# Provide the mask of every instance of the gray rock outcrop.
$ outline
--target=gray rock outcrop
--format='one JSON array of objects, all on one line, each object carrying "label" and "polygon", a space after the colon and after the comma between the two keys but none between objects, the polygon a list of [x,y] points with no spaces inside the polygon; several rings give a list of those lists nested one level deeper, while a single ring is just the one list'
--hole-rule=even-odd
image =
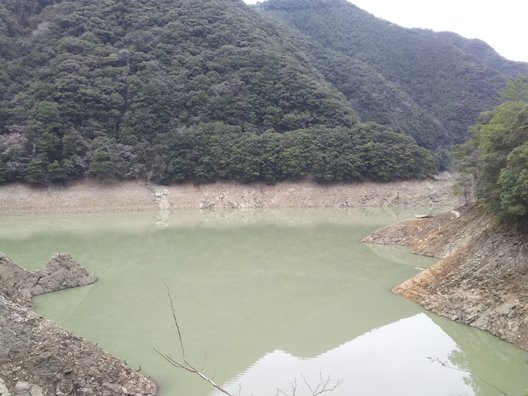
[{"label": "gray rock outcrop", "polygon": [[16,265],[12,260],[0,253],[0,292],[13,301],[23,305],[30,306],[32,297],[37,295],[74,287],[87,285],[96,282],[96,277],[90,273],[73,259],[70,255],[64,254],[56,254],[51,258],[42,270],[31,272],[25,270]]},{"label": "gray rock outcrop", "polygon": [[54,255],[42,270],[34,272],[24,271],[4,255],[0,255],[0,396],[38,396],[65,395],[93,396],[156,395],[156,385],[149,379],[131,369],[123,362],[113,357],[94,344],[74,335],[32,311],[30,307],[31,296],[95,282],[96,278],[67,255]]},{"label": "gray rock outcrop", "polygon": [[418,303],[431,311],[454,320],[485,330],[528,351],[528,234],[514,230],[505,225],[497,224],[493,218],[480,212],[477,208],[464,209],[460,217],[448,213],[428,219],[414,219],[379,230],[364,242],[405,245],[412,248],[415,253],[442,258],[439,262],[393,289],[394,292]]}]

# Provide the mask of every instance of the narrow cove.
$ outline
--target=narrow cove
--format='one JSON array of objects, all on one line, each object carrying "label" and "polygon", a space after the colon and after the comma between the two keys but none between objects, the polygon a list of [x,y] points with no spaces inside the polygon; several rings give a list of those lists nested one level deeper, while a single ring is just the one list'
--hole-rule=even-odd
[{"label": "narrow cove", "polygon": [[0,232],[0,250],[28,269],[39,268],[53,252],[68,252],[100,278],[96,285],[47,295],[33,301],[38,312],[99,345],[155,379],[159,383],[161,396],[199,396],[213,394],[209,387],[187,373],[176,371],[154,353],[153,347],[177,356],[177,336],[172,320],[165,284],[171,293],[183,332],[188,358],[217,381],[237,393],[240,383],[243,395],[274,395],[277,387],[286,390],[296,378],[302,391],[301,374],[312,384],[318,384],[320,372],[342,382],[332,395],[447,395],[500,395],[490,383],[511,395],[521,394],[528,386],[528,354],[487,334],[426,313],[418,306],[390,293],[389,289],[435,261],[396,248],[362,245],[359,240],[381,226],[421,211],[396,212],[388,209],[292,209],[259,211],[175,211],[170,214],[146,213],[16,217],[4,219],[6,227]]}]

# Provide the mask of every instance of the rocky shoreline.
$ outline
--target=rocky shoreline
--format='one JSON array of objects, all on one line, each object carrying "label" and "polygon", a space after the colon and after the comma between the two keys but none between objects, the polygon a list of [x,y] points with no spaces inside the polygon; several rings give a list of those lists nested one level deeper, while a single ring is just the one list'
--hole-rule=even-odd
[{"label": "rocky shoreline", "polygon": [[409,207],[418,205],[423,206],[444,206],[453,207],[460,204],[460,197],[455,197],[452,192],[453,176],[445,173],[433,179],[400,181],[385,183],[376,183],[372,182],[324,185],[309,181],[285,182],[273,185],[259,184],[242,184],[230,182],[220,182],[202,185],[186,184],[166,186],[160,186],[134,181],[102,184],[92,180],[81,181],[66,187],[57,186],[37,188],[22,184],[0,186],[0,215],[13,215],[55,213],[81,213],[119,211],[133,211],[187,209],[245,209],[278,208],[339,207]]},{"label": "rocky shoreline", "polygon": [[475,207],[466,207],[457,212],[449,212],[429,218],[408,220],[402,223],[382,228],[363,241],[369,243],[390,244],[408,246],[416,253],[441,258],[439,262],[393,289],[394,292],[420,304],[430,311],[454,320],[489,332],[528,351],[528,235],[499,224],[492,218]]},{"label": "rocky shoreline", "polygon": [[68,255],[54,255],[42,270],[34,272],[25,271],[4,255],[0,255],[0,396],[22,396],[71,395],[92,396],[155,395],[157,390],[154,382],[126,366],[126,364],[110,355],[97,346],[61,328],[53,322],[41,317],[31,309],[31,296],[73,287],[94,283],[97,279]]}]

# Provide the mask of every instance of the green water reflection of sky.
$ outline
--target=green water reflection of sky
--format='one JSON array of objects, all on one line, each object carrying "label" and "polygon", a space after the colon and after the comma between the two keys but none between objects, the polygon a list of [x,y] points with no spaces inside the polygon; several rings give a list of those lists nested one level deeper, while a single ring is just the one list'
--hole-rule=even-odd
[{"label": "green water reflection of sky", "polygon": [[[400,220],[420,210],[396,212],[390,210],[294,209],[282,210],[227,212],[176,211],[171,213],[141,213],[18,217],[3,218],[0,233],[0,250],[28,269],[37,269],[55,252],[67,252],[100,277],[95,285],[38,297],[33,304],[39,312],[78,334],[91,340],[151,376],[159,383],[161,396],[203,396],[211,394],[211,389],[196,379],[169,366],[154,353],[153,346],[176,356],[178,349],[165,284],[170,290],[184,335],[188,357],[217,381],[236,391],[242,386],[242,395],[274,395],[277,387],[287,390],[290,382],[297,378],[299,382],[297,395],[302,395],[301,375],[316,384],[321,373],[343,381],[332,395],[340,396],[363,395],[499,395],[498,391],[481,380],[485,379],[510,395],[521,395],[528,386],[528,354],[484,333],[426,313],[418,306],[390,293],[392,287],[432,263],[431,259],[415,256],[401,248],[369,246],[360,243],[361,239],[382,225]],[[448,362],[447,367],[428,358]]]}]

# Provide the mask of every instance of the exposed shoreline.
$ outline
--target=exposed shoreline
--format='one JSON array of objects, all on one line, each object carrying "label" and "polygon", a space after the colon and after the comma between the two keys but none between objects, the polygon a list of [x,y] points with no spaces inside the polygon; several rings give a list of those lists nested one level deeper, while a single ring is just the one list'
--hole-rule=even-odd
[{"label": "exposed shoreline", "polygon": [[83,396],[97,395],[106,396],[142,395],[153,396],[157,391],[157,385],[151,380],[127,366],[125,362],[113,357],[94,344],[63,329],[53,322],[38,315],[31,308],[31,296],[94,283],[97,278],[68,255],[54,255],[42,270],[31,272],[24,270],[7,257],[0,253],[0,396],[76,395]]},{"label": "exposed shoreline", "polygon": [[92,180],[79,181],[66,187],[33,187],[23,184],[13,184],[0,187],[0,215],[24,215],[54,213],[74,213],[113,212],[182,209],[234,209],[279,208],[340,207],[380,207],[439,206],[454,207],[460,204],[460,197],[455,197],[452,191],[453,177],[448,174],[443,174],[433,179],[376,183],[372,182],[324,185],[308,181],[294,182],[285,182],[274,185],[258,184],[241,184],[230,182],[220,182],[202,185],[185,184],[168,186],[159,186],[137,181],[121,182],[110,184],[102,184]]},{"label": "exposed shoreline", "polygon": [[428,310],[451,319],[486,331],[528,351],[528,266],[526,258],[528,254],[528,239],[526,234],[497,223],[493,218],[474,207],[460,209],[462,213],[449,212],[424,219],[411,219],[398,224],[384,227],[365,239],[364,242],[391,245],[403,245],[411,248],[415,253],[440,258],[437,263],[394,288],[394,292],[422,305]]}]

